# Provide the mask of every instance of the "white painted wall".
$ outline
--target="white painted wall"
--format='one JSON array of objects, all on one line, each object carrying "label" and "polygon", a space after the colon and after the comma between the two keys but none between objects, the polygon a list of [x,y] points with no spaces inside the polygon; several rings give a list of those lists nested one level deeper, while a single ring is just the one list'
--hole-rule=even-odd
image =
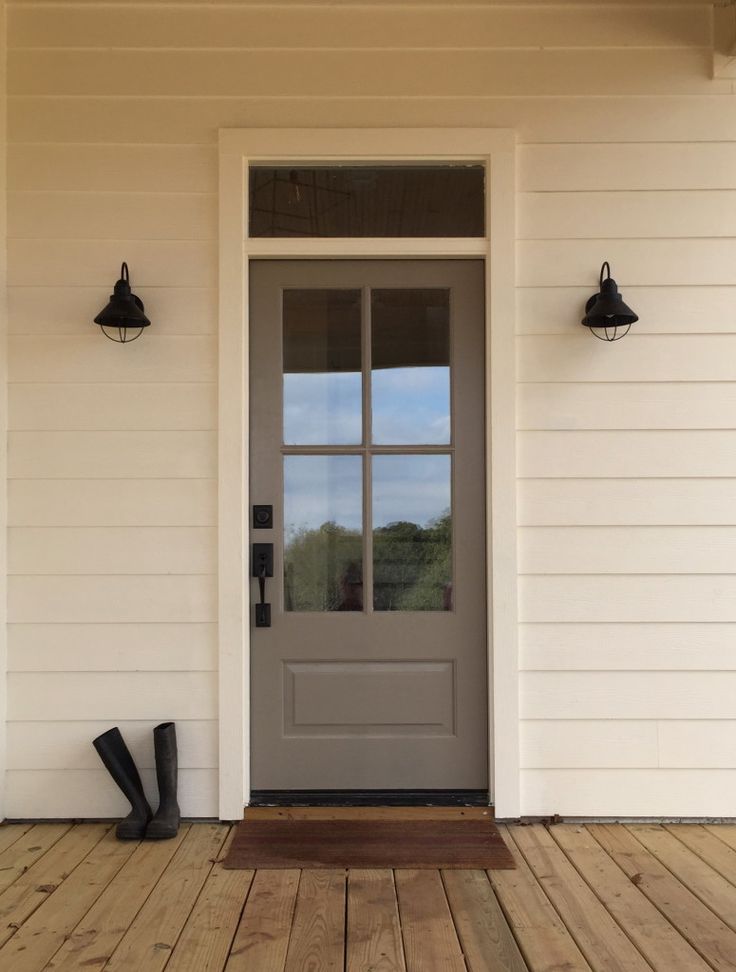
[{"label": "white painted wall", "polygon": [[[371,3],[28,3],[9,4],[9,160],[10,440],[8,816],[112,815],[123,807],[88,741],[108,724],[119,723],[152,780],[151,725],[174,718],[180,728],[183,804],[187,814],[216,814],[215,445],[217,130],[224,126],[481,126],[514,128],[519,132],[518,351],[523,813],[733,815],[736,804],[736,328],[736,103],[731,79],[712,79],[711,10],[702,3],[543,4]],[[642,321],[627,339],[612,347],[596,342],[576,323],[605,258]],[[154,324],[149,335],[124,350],[104,340],[91,324],[125,258]]]}]

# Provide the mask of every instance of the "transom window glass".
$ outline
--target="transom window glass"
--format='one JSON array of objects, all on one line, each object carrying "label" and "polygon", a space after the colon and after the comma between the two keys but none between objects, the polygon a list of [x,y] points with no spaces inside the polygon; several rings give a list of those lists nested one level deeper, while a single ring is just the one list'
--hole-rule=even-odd
[{"label": "transom window glass", "polygon": [[285,290],[282,303],[283,347],[284,590],[286,611],[448,611],[453,609],[451,338],[449,290],[445,289],[392,289],[367,290]]},{"label": "transom window glass", "polygon": [[485,235],[484,168],[481,164],[457,164],[451,165],[358,166],[286,167],[250,166],[249,233],[250,237],[481,237]]}]

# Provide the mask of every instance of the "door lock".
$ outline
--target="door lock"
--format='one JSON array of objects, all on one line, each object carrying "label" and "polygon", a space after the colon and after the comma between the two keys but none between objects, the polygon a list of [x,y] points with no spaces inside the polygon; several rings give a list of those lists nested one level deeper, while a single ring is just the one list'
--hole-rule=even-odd
[{"label": "door lock", "polygon": [[259,583],[259,601],[255,606],[255,627],[271,627],[271,605],[265,601],[265,594],[266,578],[273,577],[273,543],[253,543],[252,548],[252,576],[257,578]]}]

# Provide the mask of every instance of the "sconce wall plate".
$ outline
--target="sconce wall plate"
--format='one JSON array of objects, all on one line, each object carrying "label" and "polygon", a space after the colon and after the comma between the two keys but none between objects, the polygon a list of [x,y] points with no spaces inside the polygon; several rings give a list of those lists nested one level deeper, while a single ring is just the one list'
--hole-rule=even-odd
[{"label": "sconce wall plate", "polygon": [[609,262],[605,261],[600,270],[599,292],[590,297],[586,304],[586,314],[581,323],[590,329],[593,334],[600,339],[610,342],[618,340],[625,336],[633,323],[637,322],[639,318],[624,302],[620,294],[615,280],[611,278]]},{"label": "sconce wall plate", "polygon": [[145,316],[143,301],[131,292],[127,262],[122,262],[120,279],[116,283],[108,304],[93,320],[99,325],[106,337],[117,343],[128,343],[139,338],[145,327],[150,326],[150,320]]}]

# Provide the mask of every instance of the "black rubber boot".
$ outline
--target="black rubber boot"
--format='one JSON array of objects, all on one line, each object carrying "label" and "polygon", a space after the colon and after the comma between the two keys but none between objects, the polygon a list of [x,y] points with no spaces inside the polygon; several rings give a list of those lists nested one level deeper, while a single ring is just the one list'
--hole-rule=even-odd
[{"label": "black rubber boot", "polygon": [[177,835],[180,821],[180,811],[177,799],[178,758],[175,725],[172,721],[158,726],[153,731],[157,779],[159,791],[159,806],[153,818],[146,829],[146,839],[153,840],[171,839]]},{"label": "black rubber boot", "polygon": [[138,770],[118,728],[115,727],[94,739],[93,744],[106,768],[131,805],[132,811],[116,826],[116,837],[121,840],[141,840],[145,835],[147,826],[152,816],[151,808],[146,800]]}]

